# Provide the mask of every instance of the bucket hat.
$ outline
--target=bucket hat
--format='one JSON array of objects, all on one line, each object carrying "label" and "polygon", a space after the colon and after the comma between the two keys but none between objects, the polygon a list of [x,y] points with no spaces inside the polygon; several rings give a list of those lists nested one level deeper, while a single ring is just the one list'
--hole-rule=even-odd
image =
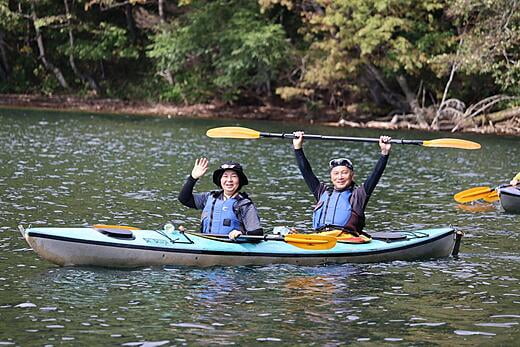
[{"label": "bucket hat", "polygon": [[241,187],[248,184],[248,180],[247,176],[243,173],[243,167],[237,162],[230,161],[223,164],[217,169],[213,173],[213,182],[221,189],[221,180],[223,173],[227,170],[232,170],[238,175],[239,179],[239,186]]}]

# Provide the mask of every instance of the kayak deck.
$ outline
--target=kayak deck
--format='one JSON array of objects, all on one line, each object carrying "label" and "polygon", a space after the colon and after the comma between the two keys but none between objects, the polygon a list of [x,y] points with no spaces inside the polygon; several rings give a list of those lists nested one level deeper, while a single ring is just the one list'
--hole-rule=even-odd
[{"label": "kayak deck", "polygon": [[277,263],[305,265],[313,265],[329,263],[382,262],[397,260],[412,260],[443,257],[451,255],[456,246],[457,237],[454,229],[450,228],[427,229],[405,232],[406,238],[401,240],[389,241],[375,239],[366,243],[354,244],[337,242],[332,248],[324,250],[304,249],[280,240],[263,240],[251,242],[231,242],[227,240],[217,240],[193,233],[168,232],[163,230],[134,230],[124,235],[102,233],[94,228],[62,228],[45,227],[24,229],[20,227],[22,234],[33,250],[46,260],[61,266],[82,265],[126,268],[161,265],[205,266],[224,265],[263,265]]}]

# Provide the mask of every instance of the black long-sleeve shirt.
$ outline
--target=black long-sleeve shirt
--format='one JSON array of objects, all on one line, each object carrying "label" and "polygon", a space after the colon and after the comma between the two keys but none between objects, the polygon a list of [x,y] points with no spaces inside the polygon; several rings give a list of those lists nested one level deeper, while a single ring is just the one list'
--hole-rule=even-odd
[{"label": "black long-sleeve shirt", "polygon": [[[361,186],[357,187],[353,184],[345,189],[349,189],[353,192],[350,199],[352,210],[352,214],[350,219],[345,227],[346,230],[353,232],[361,232],[365,224],[365,216],[364,211],[368,202],[369,198],[373,192],[383,173],[387,163],[389,155],[381,155],[372,173],[366,181]],[[320,181],[313,172],[310,164],[305,156],[303,149],[295,149],[296,160],[301,173],[306,183],[317,202],[323,193],[329,189],[331,189],[330,186]]]}]

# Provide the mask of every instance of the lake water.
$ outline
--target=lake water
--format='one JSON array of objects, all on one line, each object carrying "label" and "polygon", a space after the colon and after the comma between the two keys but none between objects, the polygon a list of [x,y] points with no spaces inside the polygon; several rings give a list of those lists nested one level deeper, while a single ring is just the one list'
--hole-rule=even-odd
[{"label": "lake water", "polygon": [[[242,162],[251,183],[246,188],[257,205],[265,229],[280,225],[309,228],[313,200],[297,170],[290,141],[277,139],[243,140],[208,139],[205,130],[219,126],[237,125],[270,132],[291,132],[301,127],[296,124],[245,121],[148,118],[16,110],[0,110],[0,345],[39,346],[68,345],[176,346],[189,345],[307,345],[330,346],[355,344],[456,345],[515,345],[520,337],[520,215],[505,214],[496,204],[477,212],[458,208],[452,197],[456,192],[478,186],[495,186],[509,181],[520,169],[520,138],[508,137],[330,128],[302,125],[307,134],[377,137],[384,132],[395,138],[428,139],[450,136],[480,142],[484,148],[474,151],[394,145],[386,171],[367,207],[367,231],[383,231],[452,226],[465,233],[459,257],[428,261],[333,265],[307,267],[284,265],[210,268],[168,267],[121,270],[78,267],[60,268],[39,258],[24,242],[16,226],[82,226],[98,223],[130,225],[145,228],[158,228],[168,220],[192,230],[198,227],[200,211],[186,209],[175,199],[197,156],[210,157],[210,174],[221,162],[231,159]],[[354,161],[358,183],[367,177],[380,155],[377,143],[305,142],[305,150],[317,176],[326,181],[329,159],[346,156]],[[195,186],[197,191],[214,190],[209,173]]]}]

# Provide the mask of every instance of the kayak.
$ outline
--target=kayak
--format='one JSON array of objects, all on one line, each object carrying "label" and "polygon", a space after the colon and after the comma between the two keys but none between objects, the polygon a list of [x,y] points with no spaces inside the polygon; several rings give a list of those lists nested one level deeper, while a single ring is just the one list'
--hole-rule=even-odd
[{"label": "kayak", "polygon": [[520,189],[517,187],[513,187],[509,187],[499,188],[498,191],[501,205],[503,209],[507,212],[520,213]]},{"label": "kayak", "polygon": [[29,245],[41,258],[60,266],[97,266],[115,268],[130,268],[169,265],[194,266],[202,267],[220,265],[232,266],[237,265],[258,265],[277,264],[314,265],[330,263],[355,263],[386,262],[398,260],[406,261],[444,257],[457,254],[462,236],[452,228],[443,228],[381,233],[399,236],[375,238],[363,243],[333,242],[332,246],[325,250],[321,245],[307,244],[308,247],[301,247],[289,239],[290,235],[285,237],[273,235],[240,241],[211,237],[206,234],[183,232],[173,229],[145,230],[129,227],[113,228],[85,227],[28,227],[19,226],[20,231]]}]

